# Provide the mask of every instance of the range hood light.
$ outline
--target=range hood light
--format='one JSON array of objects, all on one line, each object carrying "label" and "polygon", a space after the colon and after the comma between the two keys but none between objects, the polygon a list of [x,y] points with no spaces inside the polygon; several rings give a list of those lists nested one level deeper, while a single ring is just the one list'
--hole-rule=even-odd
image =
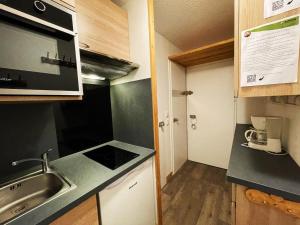
[{"label": "range hood light", "polygon": [[99,80],[103,81],[104,79],[105,81],[105,77],[102,77],[95,74],[91,74],[87,75],[86,74],[82,74],[82,77],[86,79]]}]

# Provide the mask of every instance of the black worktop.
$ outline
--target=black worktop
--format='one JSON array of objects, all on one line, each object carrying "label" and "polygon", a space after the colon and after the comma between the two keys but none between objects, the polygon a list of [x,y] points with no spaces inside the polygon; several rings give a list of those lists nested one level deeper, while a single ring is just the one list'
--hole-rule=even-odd
[{"label": "black worktop", "polygon": [[241,124],[237,124],[236,127],[228,170],[227,175],[228,181],[271,194],[277,195],[293,201],[300,201],[300,168],[289,155],[281,156],[272,155],[266,152],[255,150],[241,146],[241,144],[247,142],[244,136],[244,132],[249,129],[250,125]]},{"label": "black worktop", "polygon": [[[45,204],[40,206],[12,221],[6,224],[13,225],[25,225],[48,224],[85,200],[101,191],[107,186],[154,155],[155,151],[151,149],[136,146],[117,141],[112,141],[102,145],[59,159],[50,163],[51,167],[56,171],[66,177],[76,185],[76,189],[64,194],[53,200]],[[86,157],[82,153],[89,151],[108,144],[134,153],[139,154],[139,156],[120,167],[114,170],[111,170],[104,166]]]}]

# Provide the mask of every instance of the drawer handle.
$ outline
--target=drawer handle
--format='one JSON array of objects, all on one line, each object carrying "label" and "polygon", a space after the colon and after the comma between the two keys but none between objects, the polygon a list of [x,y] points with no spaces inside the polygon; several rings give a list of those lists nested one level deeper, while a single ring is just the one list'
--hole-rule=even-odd
[{"label": "drawer handle", "polygon": [[131,189],[139,183],[137,182],[134,183],[134,184],[129,187],[129,191]]},{"label": "drawer handle", "polygon": [[86,48],[87,49],[91,47],[88,45],[88,44],[80,42],[80,44],[82,48]]}]

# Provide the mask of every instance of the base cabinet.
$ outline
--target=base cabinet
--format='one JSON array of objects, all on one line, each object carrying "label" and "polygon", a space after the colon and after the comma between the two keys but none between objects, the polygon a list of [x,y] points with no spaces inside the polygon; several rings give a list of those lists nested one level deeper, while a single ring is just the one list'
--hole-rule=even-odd
[{"label": "base cabinet", "polygon": [[50,224],[51,225],[100,225],[99,219],[98,215],[97,202],[96,196],[93,196],[68,212]]},{"label": "base cabinet", "polygon": [[101,221],[103,225],[156,225],[155,209],[154,180],[152,162],[153,164],[152,158],[142,164],[132,171],[125,175],[115,182],[99,193],[101,217]]},{"label": "base cabinet", "polygon": [[[243,186],[237,185],[235,189],[235,211],[232,212],[235,216],[235,224],[238,225],[300,225],[300,219],[286,214],[275,208],[268,206],[256,204],[248,200],[245,193],[248,188]],[[233,208],[232,210],[234,210],[234,206]]]}]

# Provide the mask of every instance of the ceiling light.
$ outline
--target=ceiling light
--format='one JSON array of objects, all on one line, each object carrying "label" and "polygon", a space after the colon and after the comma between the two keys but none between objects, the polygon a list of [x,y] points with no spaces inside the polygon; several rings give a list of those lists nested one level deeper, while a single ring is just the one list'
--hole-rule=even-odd
[{"label": "ceiling light", "polygon": [[105,80],[105,77],[102,77],[95,74],[91,74],[87,75],[86,74],[82,74],[82,77],[86,79],[99,80]]}]

